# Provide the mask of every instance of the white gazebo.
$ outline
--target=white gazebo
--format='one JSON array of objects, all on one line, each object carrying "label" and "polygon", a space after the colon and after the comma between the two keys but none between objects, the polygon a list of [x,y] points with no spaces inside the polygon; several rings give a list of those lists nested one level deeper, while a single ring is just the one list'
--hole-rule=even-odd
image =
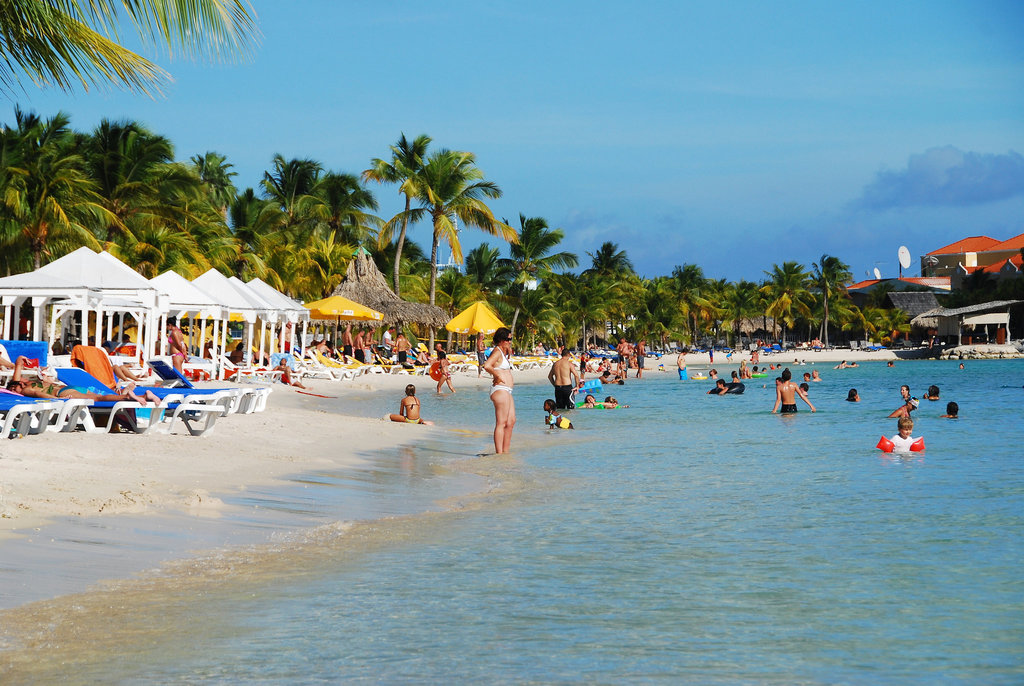
[{"label": "white gazebo", "polygon": [[[303,335],[310,319],[310,311],[299,302],[282,293],[257,277],[246,283],[246,286],[267,302],[277,308],[286,323],[292,324],[291,333],[287,335],[285,326],[281,327],[277,341],[278,350],[284,350],[286,338],[291,349],[295,349],[295,341],[296,325],[301,322],[304,328]],[[301,336],[299,340],[305,340]]]},{"label": "white gazebo", "polygon": [[[112,337],[115,315],[120,317],[120,331],[124,328],[125,314],[136,320],[141,354],[153,351],[158,333],[155,323],[162,304],[160,291],[132,269],[108,253],[98,254],[86,247],[82,247],[30,273],[0,279],[0,304],[3,308],[5,338],[16,334],[13,326],[22,305],[29,300],[33,309],[31,339],[38,341],[45,340],[43,323],[46,319],[46,308],[50,307],[50,330],[47,338],[51,349],[56,338],[70,332],[74,322],[65,315],[78,313],[80,317],[77,335],[84,343],[102,344],[104,337]],[[90,321],[95,324],[90,341]]]},{"label": "white gazebo", "polygon": [[[233,281],[215,269],[211,269],[191,282],[221,305],[224,313],[230,319],[243,320],[246,324],[246,359],[248,359],[253,344],[253,327],[258,318],[269,316],[268,305],[249,290],[243,287],[246,285],[237,279]],[[222,350],[226,344],[227,328],[226,322],[222,334]],[[223,377],[223,366],[221,366],[221,377]]]},{"label": "white gazebo", "polygon": [[[226,328],[227,312],[214,298],[177,273],[169,270],[150,280],[152,284],[167,295],[162,322],[166,327],[166,316],[171,315],[180,318],[187,316],[192,320],[199,320],[201,329],[198,345],[199,355],[202,356],[206,341],[206,321],[212,319],[213,327],[211,335],[214,345],[212,355],[215,365],[218,353],[221,349],[220,332],[222,325]],[[161,338],[161,350],[165,353],[166,339]]]}]

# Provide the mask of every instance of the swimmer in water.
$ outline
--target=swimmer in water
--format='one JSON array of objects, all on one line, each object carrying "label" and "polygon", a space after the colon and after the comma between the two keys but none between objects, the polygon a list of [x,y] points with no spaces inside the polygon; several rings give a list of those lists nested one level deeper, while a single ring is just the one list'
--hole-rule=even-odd
[{"label": "swimmer in water", "polygon": [[791,371],[787,368],[783,370],[781,378],[777,384],[776,391],[776,398],[772,413],[778,412],[781,405],[781,412],[786,414],[797,413],[796,398],[798,396],[806,403],[813,413],[817,410],[807,397],[807,394],[791,381]]}]

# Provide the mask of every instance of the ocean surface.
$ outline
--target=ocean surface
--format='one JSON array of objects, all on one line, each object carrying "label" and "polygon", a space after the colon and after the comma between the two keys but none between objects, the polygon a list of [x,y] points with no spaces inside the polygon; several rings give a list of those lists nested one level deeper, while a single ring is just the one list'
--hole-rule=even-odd
[{"label": "ocean surface", "polygon": [[[439,399],[421,389],[424,416],[457,430],[371,459],[346,473],[298,474],[290,484],[226,499],[237,511],[219,522],[190,522],[191,532],[144,523],[154,551],[179,545],[184,559],[148,574],[9,611],[0,654],[0,683],[367,683],[1022,684],[1024,676],[1024,361],[949,362],[899,361],[837,371],[827,364],[792,367],[795,377],[817,368],[824,380],[810,385],[816,414],[801,404],[797,416],[772,415],[773,379],[754,379],[739,396],[706,396],[710,381],[678,381],[674,369],[606,390],[630,408],[571,412],[576,431],[545,431],[541,408],[548,386],[516,386],[517,425],[510,457],[490,456],[493,409],[483,391],[465,390]],[[879,436],[896,434],[896,421],[885,416],[900,404],[899,386],[905,382],[919,398],[931,383],[941,387],[940,402],[921,401],[913,433],[926,441],[925,453],[887,456],[874,448]],[[56,524],[47,532],[74,546],[149,564],[145,550],[118,551],[115,541],[139,519],[111,518],[86,523],[92,539]],[[339,405],[338,410],[376,417],[392,410],[396,399],[368,393]],[[0,579],[17,581],[16,563],[0,561]],[[960,404],[960,420],[941,419],[949,399]],[[180,537],[204,553],[186,557]],[[849,388],[858,388],[862,403],[845,402]]]}]

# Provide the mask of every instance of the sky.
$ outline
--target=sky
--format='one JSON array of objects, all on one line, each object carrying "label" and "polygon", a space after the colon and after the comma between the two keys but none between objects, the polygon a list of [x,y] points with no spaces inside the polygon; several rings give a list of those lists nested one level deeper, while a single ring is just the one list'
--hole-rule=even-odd
[{"label": "sky", "polygon": [[[896,276],[900,244],[916,257],[972,234],[1007,240],[1024,230],[1024,3],[987,1],[743,2],[532,2],[357,3],[339,0],[253,1],[262,39],[249,58],[226,64],[194,63],[148,51],[174,78],[158,99],[113,90],[66,93],[32,86],[6,97],[0,121],[11,122],[15,105],[47,117],[64,110],[77,130],[89,131],[103,119],[139,121],[174,142],[177,159],[216,150],[233,163],[238,188],[257,187],[273,156],[316,159],[328,170],[358,174],[405,134],[430,134],[433,147],[472,151],[479,166],[504,192],[491,209],[518,227],[518,216],[542,217],[565,233],[564,248],[578,254],[583,267],[605,240],[624,248],[641,276],[668,275],[676,265],[698,264],[709,278],[761,280],[774,264],[793,259],[808,266],[826,253],[844,260],[858,280],[877,267],[884,276]],[[404,207],[395,186],[373,186],[384,219]],[[495,239],[468,228],[460,236],[465,249]],[[413,228],[410,236],[429,252],[429,226]]]}]

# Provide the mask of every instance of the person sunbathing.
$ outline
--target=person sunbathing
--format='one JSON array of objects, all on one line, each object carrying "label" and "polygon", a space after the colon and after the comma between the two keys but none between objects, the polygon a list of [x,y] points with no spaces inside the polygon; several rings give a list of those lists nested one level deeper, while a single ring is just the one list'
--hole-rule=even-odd
[{"label": "person sunbathing", "polygon": [[69,399],[73,398],[95,400],[107,402],[115,402],[128,400],[144,404],[148,401],[159,404],[160,400],[152,391],[147,390],[143,396],[134,393],[135,383],[128,384],[120,392],[103,394],[94,392],[91,386],[87,388],[70,386],[55,380],[25,380],[20,377],[28,358],[19,356],[15,364],[15,370],[11,380],[6,387],[8,391],[29,397],[43,399]]}]

